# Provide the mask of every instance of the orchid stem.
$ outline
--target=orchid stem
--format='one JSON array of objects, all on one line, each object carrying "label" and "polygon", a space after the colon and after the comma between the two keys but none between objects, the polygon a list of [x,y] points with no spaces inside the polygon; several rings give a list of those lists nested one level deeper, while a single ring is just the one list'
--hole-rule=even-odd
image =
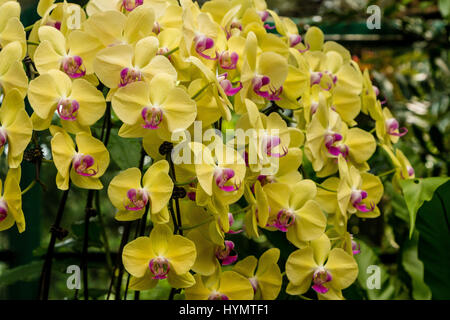
[{"label": "orchid stem", "polygon": [[332,190],[325,187],[321,185],[316,182],[315,182],[317,187],[326,191],[335,193],[337,192],[336,190]]},{"label": "orchid stem", "polygon": [[32,30],[33,26],[34,28],[34,23],[33,25],[28,26],[24,28],[25,33],[26,32]]},{"label": "orchid stem", "polygon": [[28,46],[29,45],[38,46],[40,45],[40,43],[29,41],[27,41]]},{"label": "orchid stem", "polygon": [[179,49],[179,47],[177,47],[164,54],[166,57],[170,56],[171,54],[177,52]]},{"label": "orchid stem", "polygon": [[200,94],[208,88],[211,83],[207,83],[207,84],[194,94],[191,98],[193,100],[195,100],[199,95],[200,97]]},{"label": "orchid stem", "polygon": [[395,172],[397,170],[395,169],[396,168],[392,169],[383,173],[379,174],[378,177],[380,177],[380,178],[388,175]]},{"label": "orchid stem", "polygon": [[23,195],[29,191],[29,190],[33,188],[37,181],[35,180],[34,180],[20,193]]},{"label": "orchid stem", "polygon": [[208,223],[209,222],[213,221],[214,220],[214,216],[212,216],[198,224],[191,226],[186,226],[179,229],[184,230],[191,230],[199,227]]},{"label": "orchid stem", "polygon": [[180,186],[191,185],[189,184],[193,183],[197,181],[197,178],[195,178],[189,181],[183,182],[174,182],[174,185],[176,186]]}]

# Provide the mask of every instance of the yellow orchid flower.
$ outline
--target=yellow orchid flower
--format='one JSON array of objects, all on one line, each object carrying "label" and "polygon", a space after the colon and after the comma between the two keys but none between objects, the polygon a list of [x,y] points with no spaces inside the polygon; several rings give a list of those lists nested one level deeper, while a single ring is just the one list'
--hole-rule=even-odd
[{"label": "yellow orchid flower", "polygon": [[226,46],[226,37],[224,32],[216,22],[206,13],[201,12],[197,3],[194,3],[190,0],[185,0],[181,2],[181,6],[183,9],[183,23],[182,32],[183,36],[182,45],[180,48],[182,51],[182,55],[186,57],[193,56],[199,57],[205,60],[209,60],[213,61],[217,60],[217,51]]},{"label": "yellow orchid flower", "polygon": [[120,221],[130,221],[140,219],[144,213],[146,205],[149,204],[152,214],[156,215],[162,211],[168,215],[161,217],[166,224],[169,220],[168,212],[163,210],[168,203],[172,194],[173,188],[173,183],[169,175],[169,165],[167,161],[161,160],[151,165],[142,178],[141,171],[137,168],[130,168],[120,173],[112,179],[108,189],[108,197],[118,211],[114,217]]},{"label": "yellow orchid flower", "polygon": [[77,79],[72,82],[69,76],[63,72],[58,70],[50,70],[49,72],[41,75],[30,82],[28,93],[28,97],[31,105],[34,111],[32,118],[35,130],[44,130],[48,128],[56,111],[60,119],[62,126],[71,133],[77,133],[81,131],[88,131],[88,127],[92,125],[103,116],[106,108],[106,103],[102,93],[86,80],[82,79]]},{"label": "yellow orchid flower", "polygon": [[22,208],[22,201],[21,190],[19,185],[21,177],[21,170],[20,167],[14,169],[9,169],[4,184],[0,181],[0,191],[1,195],[0,202],[0,232],[9,229],[16,224],[19,232],[21,233],[25,231],[25,220]]},{"label": "yellow orchid flower", "polygon": [[245,99],[248,98],[257,104],[261,108],[265,105],[267,101],[274,100],[280,100],[279,96],[283,89],[283,85],[288,75],[289,69],[285,58],[277,53],[273,52],[258,52],[258,44],[256,35],[251,31],[247,36],[245,47],[245,54],[243,58],[244,63],[242,68],[241,80],[243,87],[236,96],[236,112],[241,114],[245,112]]},{"label": "yellow orchid flower", "polygon": [[116,92],[116,89],[125,87],[131,83],[139,81],[143,81],[150,82],[155,75],[163,73],[171,76],[175,81],[177,77],[177,72],[170,62],[168,58],[159,53],[159,40],[155,37],[147,37],[138,41],[134,47],[127,44],[120,44],[102,49],[97,55],[94,61],[94,70],[100,81],[106,86],[114,90],[109,93],[109,97]]},{"label": "yellow orchid flower", "polygon": [[400,128],[399,123],[394,117],[388,108],[383,108],[382,117],[376,120],[376,133],[378,138],[382,144],[388,144],[386,145],[394,144],[398,142],[399,138],[407,134],[408,130],[404,127]]},{"label": "yellow orchid flower", "polygon": [[152,230],[149,237],[140,237],[132,241],[125,246],[123,250],[122,259],[126,271],[132,275],[130,282],[130,289],[139,291],[151,289],[156,286],[159,280],[167,279],[170,285],[175,288],[184,288],[191,287],[195,282],[194,278],[189,272],[194,263],[197,254],[194,243],[185,237],[178,235],[174,235],[171,229],[166,225],[155,225]]},{"label": "yellow orchid flower", "polygon": [[75,138],[77,151],[72,139],[64,129],[56,126],[51,126],[50,131],[53,137],[51,140],[52,156],[56,167],[58,171],[56,178],[57,187],[61,190],[68,190],[69,178],[77,187],[85,189],[91,189],[98,190],[104,188],[99,178],[104,174],[109,164],[110,158],[108,151],[101,141],[93,137],[89,134],[85,132],[78,133]]},{"label": "yellow orchid flower", "polygon": [[110,10],[103,12],[98,12],[90,16],[83,24],[83,30],[88,34],[97,38],[102,43],[105,48],[121,44],[135,45],[140,40],[154,34],[153,29],[154,29],[155,15],[154,10],[148,6],[139,6],[127,15],[117,11]]},{"label": "yellow orchid flower", "polygon": [[307,127],[305,150],[307,157],[312,163],[314,169],[319,177],[326,177],[338,171],[337,158],[341,155],[360,170],[365,171],[369,169],[366,161],[374,154],[376,147],[376,142],[373,135],[359,128],[354,128],[348,129],[345,123],[342,122],[338,114],[332,110],[328,108],[324,98],[320,96],[318,110],[313,116],[311,122]]},{"label": "yellow orchid flower", "polygon": [[0,52],[0,97],[7,94],[14,88],[18,89],[22,97],[24,98],[26,94],[28,85],[28,79],[21,62],[21,58],[23,55],[23,51],[21,46],[19,42],[15,41],[6,45]]},{"label": "yellow orchid flower", "polygon": [[22,54],[21,59],[23,59],[26,53],[26,35],[23,26],[20,19],[21,8],[19,3],[15,1],[7,1],[4,3],[0,4],[0,48],[4,48],[8,44],[17,41],[21,44],[22,50]]},{"label": "yellow orchid flower", "polygon": [[365,172],[360,173],[355,167],[348,164],[342,156],[339,156],[339,173],[340,179],[337,191],[337,198],[339,210],[345,215],[348,213],[351,214],[355,213],[358,217],[365,218],[370,218],[379,216],[380,212],[376,204],[380,201],[383,194],[383,186],[379,177],[373,175]]},{"label": "yellow orchid flower", "polygon": [[256,181],[253,185],[252,190],[248,184],[245,185],[245,197],[247,201],[250,205],[250,209],[247,210],[244,220],[245,224],[245,229],[248,236],[252,238],[258,238],[259,236],[258,226],[262,228],[266,227],[269,217],[270,210],[269,205],[268,199],[266,194],[263,190],[260,181]]},{"label": "yellow orchid flower", "polygon": [[126,136],[143,137],[150,131],[156,131],[159,136],[166,141],[170,141],[172,132],[185,130],[193,123],[196,117],[196,104],[182,88],[176,86],[172,76],[164,73],[156,75],[148,84],[145,82],[135,82],[119,89],[112,99],[112,106],[116,114],[124,123],[119,132],[119,136],[123,136],[124,131],[130,133]]},{"label": "yellow orchid flower", "polygon": [[[37,12],[41,19],[35,22],[28,38],[29,41],[34,43],[39,42],[39,30],[41,26],[48,26],[53,27],[62,32],[62,33],[66,38],[72,32],[82,27],[82,23],[86,20],[86,16],[85,12],[79,4],[69,3],[65,0],[56,4],[54,0],[40,0],[38,4]],[[37,47],[34,45],[28,45],[28,55],[33,58]],[[78,15],[74,20],[74,13]],[[79,21],[80,25],[76,25]]]},{"label": "yellow orchid flower", "polygon": [[244,160],[241,155],[231,148],[224,145],[216,138],[215,145],[206,147],[200,143],[194,142],[190,143],[190,147],[194,154],[195,171],[197,175],[198,181],[196,196],[196,201],[199,206],[208,206],[213,211],[224,214],[228,214],[228,210],[227,205],[235,202],[241,197],[244,191],[242,186],[245,176],[246,168]]},{"label": "yellow orchid flower", "polygon": [[368,69],[365,69],[363,75],[363,90],[361,94],[361,98],[362,104],[361,111],[366,114],[368,114],[375,120],[382,118],[382,114],[380,102],[376,100],[379,93],[379,89],[377,87],[373,86]]},{"label": "yellow orchid flower", "polygon": [[392,181],[394,188],[397,192],[401,192],[402,189],[399,182],[406,179],[415,179],[415,171],[408,159],[400,149],[395,149],[395,155],[390,147],[386,145],[382,145],[382,147],[386,152],[389,156],[395,168],[395,173],[393,177]]},{"label": "yellow orchid flower", "polygon": [[46,73],[54,69],[64,71],[71,79],[76,79],[93,73],[93,61],[97,52],[102,48],[101,43],[94,37],[89,35],[85,32],[78,30],[72,32],[66,37],[57,29],[50,26],[41,26],[38,32],[40,43],[34,54],[34,59],[37,69],[40,74]]},{"label": "yellow orchid flower", "polygon": [[343,299],[341,291],[349,286],[356,280],[358,273],[358,266],[352,255],[340,248],[335,248],[331,249],[330,239],[324,234],[319,238],[312,241],[308,247],[293,252],[289,257],[286,263],[286,274],[290,282],[287,287],[286,292],[292,295],[299,295],[305,293],[311,286],[313,290],[317,292],[319,298]]},{"label": "yellow orchid flower", "polygon": [[325,230],[327,220],[318,203],[314,200],[317,190],[314,182],[310,180],[302,180],[292,186],[279,183],[272,183],[264,186],[263,190],[266,194],[269,201],[270,209],[270,215],[267,226],[269,229],[285,232],[288,240],[298,247],[302,247],[305,241],[317,239]]},{"label": "yellow orchid flower", "polygon": [[239,262],[233,267],[233,271],[237,272],[247,278],[250,282],[253,288],[255,296],[254,297],[255,300],[272,300],[276,299],[281,289],[282,281],[282,277],[280,269],[277,263],[280,255],[280,250],[277,248],[273,248],[264,252],[259,259],[259,261],[253,256],[249,256]]},{"label": "yellow orchid flower", "polygon": [[238,273],[233,271],[225,271],[225,272],[207,277],[203,277],[198,274],[194,275],[196,283],[192,287],[185,289],[186,300],[252,300],[254,295],[251,283],[244,277]]},{"label": "yellow orchid flower", "polygon": [[24,101],[17,89],[14,89],[7,94],[2,104],[0,110],[0,153],[2,153],[5,145],[8,144],[8,164],[9,168],[15,168],[19,167],[22,160],[24,151],[31,139],[33,128],[31,120],[25,110]]}]

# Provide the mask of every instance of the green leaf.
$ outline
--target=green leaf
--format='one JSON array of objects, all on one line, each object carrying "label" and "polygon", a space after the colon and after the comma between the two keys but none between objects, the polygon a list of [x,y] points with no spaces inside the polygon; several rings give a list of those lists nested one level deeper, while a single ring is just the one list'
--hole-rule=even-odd
[{"label": "green leaf", "polygon": [[439,9],[441,13],[444,18],[448,17],[450,14],[450,0],[439,0]]},{"label": "green leaf", "polygon": [[424,280],[431,290],[433,299],[450,299],[450,202],[450,181],[436,190],[432,199],[424,204],[420,209],[417,216],[417,228],[419,232],[418,256],[424,264]]},{"label": "green leaf", "polygon": [[140,139],[122,138],[118,136],[117,130],[112,130],[108,146],[109,151],[113,162],[115,162],[120,169],[123,170],[133,167],[137,167],[141,156],[141,143]]},{"label": "green leaf", "polygon": [[42,260],[34,261],[28,264],[19,266],[12,269],[6,270],[0,274],[0,287],[6,286],[10,285],[19,281],[31,281],[35,280],[40,276],[43,264]]},{"label": "green leaf", "polygon": [[430,177],[432,178],[416,179],[409,179],[400,181],[400,183],[408,210],[410,219],[410,238],[412,237],[415,225],[416,218],[417,212],[424,202],[431,200],[436,189],[450,179],[449,177]]},{"label": "green leaf", "polygon": [[[380,262],[378,257],[374,251],[364,242],[360,240],[357,240],[360,246],[360,253],[354,256],[358,265],[359,271],[357,280],[359,284],[366,292],[369,300],[389,300],[397,298],[397,292],[400,285],[399,279],[390,275],[386,267]],[[380,288],[378,289],[368,287],[368,278],[375,275],[372,270],[371,272],[369,266],[374,266],[379,267],[380,273]]]},{"label": "green leaf", "polygon": [[403,245],[402,260],[402,264],[407,273],[410,275],[412,282],[412,295],[414,299],[419,300],[427,300],[431,299],[431,292],[429,287],[425,284],[424,279],[424,266],[422,262],[418,257],[418,232],[416,231],[413,236],[412,240],[407,240]]}]

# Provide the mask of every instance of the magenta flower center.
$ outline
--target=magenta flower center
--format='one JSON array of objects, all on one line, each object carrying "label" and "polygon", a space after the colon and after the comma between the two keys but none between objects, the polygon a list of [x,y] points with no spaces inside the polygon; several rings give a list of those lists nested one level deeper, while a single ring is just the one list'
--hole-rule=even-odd
[{"label": "magenta flower center", "polygon": [[368,197],[368,195],[366,191],[362,190],[353,190],[351,194],[350,200],[353,206],[358,210],[362,212],[370,212],[374,210],[375,206],[372,202],[370,207],[366,207],[368,206],[361,201]]},{"label": "magenta flower center", "polygon": [[235,175],[235,171],[229,168],[221,168],[217,167],[214,173],[214,177],[216,185],[222,190],[227,192],[231,192],[239,189],[240,188],[236,184],[232,185],[226,185]]},{"label": "magenta flower center", "polygon": [[325,293],[329,290],[324,284],[329,282],[333,279],[331,275],[325,268],[321,267],[317,269],[316,270],[313,275],[313,284],[312,288],[318,293],[324,294]]},{"label": "magenta flower center", "polygon": [[238,82],[238,86],[234,88],[230,80],[227,79],[228,73],[224,73],[224,74],[218,76],[217,78],[226,95],[228,96],[232,96],[238,93],[242,88],[242,84],[239,80]]},{"label": "magenta flower center", "polygon": [[302,37],[299,35],[295,34],[291,34],[290,36],[289,34],[289,41],[290,47],[294,47],[302,41]]},{"label": "magenta flower center", "polygon": [[6,145],[8,136],[7,133],[6,129],[2,127],[0,127],[0,148],[4,147]]},{"label": "magenta flower center", "polygon": [[230,53],[229,51],[223,51],[218,57],[219,64],[222,69],[231,70],[236,68],[239,57],[239,55],[235,52]]},{"label": "magenta flower center", "polygon": [[8,207],[6,201],[2,200],[0,200],[0,222],[4,221],[7,218],[8,214]]},{"label": "magenta flower center", "polygon": [[210,49],[214,47],[215,44],[213,39],[208,37],[204,35],[196,35],[194,39],[194,44],[196,52],[202,57],[208,60],[215,60],[218,58],[216,52],[216,57],[212,57],[204,53],[205,51]]},{"label": "magenta flower center", "polygon": [[229,300],[229,298],[224,294],[222,294],[218,292],[214,292],[209,295],[208,300]]},{"label": "magenta flower center", "polygon": [[166,279],[168,274],[170,270],[170,266],[169,262],[166,258],[162,257],[158,257],[150,260],[149,264],[149,268],[153,276],[152,278],[157,280]]},{"label": "magenta flower center", "polygon": [[123,87],[129,84],[135,82],[140,81],[142,80],[142,76],[141,72],[132,68],[125,68],[121,70],[120,78],[120,82],[119,87]]},{"label": "magenta flower center", "polygon": [[143,209],[147,204],[149,200],[149,197],[147,191],[143,189],[136,189],[132,188],[134,189],[129,189],[127,192],[127,204],[125,206],[126,209],[132,211],[137,211]]},{"label": "magenta flower center", "polygon": [[[274,88],[270,88],[269,83],[270,85],[270,78],[266,76],[258,75],[254,77],[252,81],[253,91],[258,95],[269,100],[277,100],[277,101],[281,99],[280,96],[283,90],[283,89],[282,85],[279,89]],[[265,91],[261,89],[267,85],[269,90]]]},{"label": "magenta flower center", "polygon": [[292,210],[288,209],[283,209],[278,212],[276,219],[273,224],[273,228],[274,227],[283,232],[287,232],[289,227],[293,225],[295,222],[295,214]]},{"label": "magenta flower center", "polygon": [[95,163],[95,162],[94,158],[90,155],[78,154],[74,157],[73,162],[73,166],[76,173],[80,175],[89,177],[92,176],[96,175],[98,171],[98,165],[96,170],[93,167]]},{"label": "magenta flower center", "polygon": [[122,8],[123,8],[129,12],[133,11],[134,9],[143,4],[143,0],[123,0],[122,3]]},{"label": "magenta flower center", "polygon": [[82,77],[86,74],[86,68],[84,67],[82,58],[79,56],[68,56],[63,59],[62,64],[62,68],[67,75],[71,78],[74,79]]},{"label": "magenta flower center", "polygon": [[142,126],[146,129],[150,129],[154,130],[159,128],[159,126],[163,120],[163,113],[162,109],[156,106],[153,106],[149,107],[144,107],[142,110],[141,115],[144,121],[144,123]]},{"label": "magenta flower center", "polygon": [[273,152],[274,149],[281,144],[281,140],[279,136],[271,136],[267,135],[263,137],[262,137],[261,141],[263,150],[268,156],[279,158],[283,157],[288,153],[288,149],[284,146],[282,148],[282,153],[278,152]]},{"label": "magenta flower center", "polygon": [[79,103],[75,100],[71,100],[66,98],[67,99],[61,99],[58,104],[56,110],[60,118],[67,121],[75,121],[77,118],[78,111],[80,107]]},{"label": "magenta flower center", "polygon": [[223,266],[232,264],[233,263],[237,260],[238,256],[234,249],[235,246],[233,242],[231,241],[226,240],[224,244],[224,247],[218,247],[215,254],[217,259],[220,261]]},{"label": "magenta flower center", "polygon": [[406,135],[408,131],[407,128],[404,127],[399,129],[399,125],[398,121],[394,118],[391,118],[385,121],[386,129],[387,134],[400,137]]}]

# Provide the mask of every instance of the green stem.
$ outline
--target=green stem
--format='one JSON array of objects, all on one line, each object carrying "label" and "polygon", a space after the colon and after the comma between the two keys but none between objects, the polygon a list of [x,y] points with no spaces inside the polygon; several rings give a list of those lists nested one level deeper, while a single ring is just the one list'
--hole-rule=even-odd
[{"label": "green stem", "polygon": [[191,98],[193,100],[195,100],[199,95],[200,97],[200,94],[208,88],[211,83],[207,83],[207,84],[194,94]]},{"label": "green stem", "polygon": [[33,25],[28,26],[24,28],[25,33],[26,32],[32,30],[33,26],[34,28],[34,23]]},{"label": "green stem", "polygon": [[376,130],[376,128],[374,128],[370,130],[369,133],[374,133]]},{"label": "green stem", "polygon": [[186,226],[179,228],[182,230],[191,230],[206,224],[214,220],[214,216],[212,216],[202,222],[192,226]]},{"label": "green stem", "polygon": [[170,56],[171,54],[177,52],[179,49],[179,47],[177,47],[164,54],[166,57]]},{"label": "green stem", "polygon": [[297,121],[292,118],[285,115],[281,112],[277,113],[280,115],[282,119],[283,119],[289,123],[297,123],[295,122]]},{"label": "green stem", "polygon": [[332,190],[325,187],[324,187],[316,182],[315,183],[317,187],[326,191],[335,193],[337,192],[336,190]]},{"label": "green stem", "polygon": [[106,257],[107,265],[110,273],[112,274],[113,270],[113,266],[111,256],[111,251],[110,249],[108,237],[106,231],[106,227],[101,212],[100,201],[99,192],[96,192],[95,197],[95,202],[97,214],[99,222],[101,228],[101,232],[103,239]]},{"label": "green stem", "polygon": [[20,193],[23,195],[29,191],[29,190],[33,188],[33,187],[36,183],[36,180],[34,180]]},{"label": "green stem", "polygon": [[39,46],[40,43],[29,41],[27,41],[27,44],[30,45]]},{"label": "green stem", "polygon": [[181,186],[190,185],[190,184],[195,182],[197,181],[197,177],[195,177],[195,178],[189,181],[183,182],[174,182],[174,185],[177,186]]},{"label": "green stem", "polygon": [[383,173],[379,174],[378,177],[380,177],[380,178],[388,175],[395,172],[397,170],[395,169],[396,168],[392,169]]}]

